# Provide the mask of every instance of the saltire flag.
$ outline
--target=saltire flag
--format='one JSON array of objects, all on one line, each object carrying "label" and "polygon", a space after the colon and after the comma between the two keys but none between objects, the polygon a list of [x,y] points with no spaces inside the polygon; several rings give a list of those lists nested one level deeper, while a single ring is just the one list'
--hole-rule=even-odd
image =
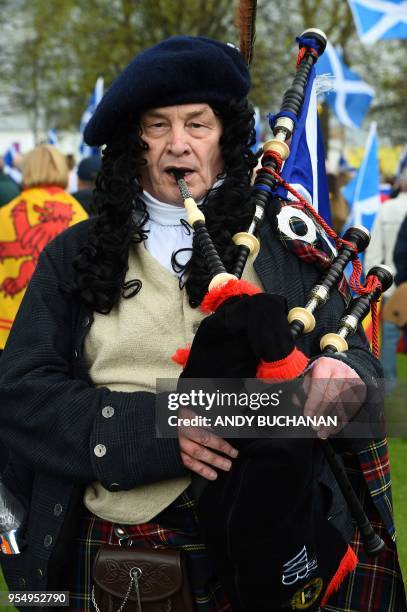
[{"label": "saltire flag", "polygon": [[47,144],[54,146],[56,146],[58,142],[57,133],[56,129],[53,128],[48,131],[47,142]]},{"label": "saltire flag", "polygon": [[[315,67],[313,66],[310,73],[305,92],[304,100],[290,146],[290,154],[283,167],[281,174],[282,178],[296,189],[306,200],[310,202],[327,223],[331,225],[331,214],[322,135],[317,110],[317,85]],[[276,191],[280,198],[292,200],[294,196],[281,187]]]},{"label": "saltire flag", "polygon": [[32,188],[26,189],[12,201],[0,208],[0,349],[4,348],[7,338],[28,284],[35,269],[40,253],[47,243],[66,228],[76,223],[87,219],[88,215],[78,201],[59,187],[50,187]]},{"label": "saltire flag", "polygon": [[10,176],[13,180],[19,184],[21,183],[21,179],[22,177],[20,169],[16,167],[14,161],[17,156],[21,156],[20,143],[14,141],[10,146],[5,153],[3,157],[4,163],[4,172]]},{"label": "saltire flag", "polygon": [[374,96],[374,89],[366,83],[353,71],[344,63],[341,53],[328,42],[325,52],[319,59],[316,65],[316,70],[318,75],[332,74],[334,78],[333,81],[333,90],[325,94],[325,98],[327,103],[333,110],[339,122],[343,125],[352,128],[360,128]]},{"label": "saltire flag", "polygon": [[14,159],[16,155],[21,155],[20,148],[20,144],[16,142],[15,142],[10,145],[10,146],[5,153],[3,157],[4,163],[6,167],[13,168],[14,166]]},{"label": "saltire flag", "polygon": [[83,136],[86,126],[103,96],[104,86],[104,81],[103,77],[99,77],[96,82],[94,90],[90,98],[86,109],[82,116],[80,124],[81,141],[80,148],[80,158],[90,157],[95,155],[99,155],[99,147],[89,147],[84,141]]},{"label": "saltire flag", "polygon": [[360,167],[354,177],[344,188],[342,192],[350,207],[350,213],[345,227],[356,225],[362,225],[371,232],[375,217],[380,205],[380,175],[378,153],[377,126],[374,121],[371,125],[367,140],[364,157]]},{"label": "saltire flag", "polygon": [[362,42],[366,44],[372,44],[381,39],[402,39],[407,38],[407,4],[406,0],[349,0],[349,4],[353,15],[357,31]]},{"label": "saltire flag", "polygon": [[[350,209],[350,213],[347,221],[345,225],[344,231],[349,227],[355,225],[361,225],[371,231],[377,212],[381,203],[380,194],[380,175],[378,153],[377,130],[377,126],[374,121],[371,125],[367,140],[364,157],[360,167],[351,181],[343,188],[342,193],[349,205]],[[370,311],[363,321],[363,326],[367,339],[371,344],[373,336],[373,330],[371,313]],[[352,269],[351,263],[345,269],[345,276],[349,279]],[[380,312],[381,304],[379,303],[377,311],[380,317]],[[363,253],[361,253],[358,258],[363,262]]]}]

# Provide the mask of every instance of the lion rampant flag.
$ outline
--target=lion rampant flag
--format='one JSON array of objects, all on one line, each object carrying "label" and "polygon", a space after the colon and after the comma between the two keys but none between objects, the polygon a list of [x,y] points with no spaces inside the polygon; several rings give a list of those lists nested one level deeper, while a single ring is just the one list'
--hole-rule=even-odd
[{"label": "lion rampant flag", "polygon": [[39,255],[47,243],[68,227],[89,217],[78,201],[59,187],[36,187],[25,190],[16,198],[6,205],[0,208],[0,349],[4,348],[13,322],[29,282],[37,264]]}]

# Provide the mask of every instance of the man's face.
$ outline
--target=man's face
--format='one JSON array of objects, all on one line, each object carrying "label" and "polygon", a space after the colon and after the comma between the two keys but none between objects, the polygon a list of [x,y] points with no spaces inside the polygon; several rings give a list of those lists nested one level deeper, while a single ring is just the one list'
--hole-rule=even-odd
[{"label": "man's face", "polygon": [[184,178],[194,199],[199,200],[205,195],[215,182],[217,175],[223,171],[223,162],[219,142],[222,132],[222,123],[207,104],[187,104],[153,109],[146,112],[141,116],[141,137],[148,145],[148,149],[144,154],[147,164],[141,168],[141,182],[142,188],[159,200],[168,203],[182,204],[180,193],[171,169],[178,168],[186,171]]}]

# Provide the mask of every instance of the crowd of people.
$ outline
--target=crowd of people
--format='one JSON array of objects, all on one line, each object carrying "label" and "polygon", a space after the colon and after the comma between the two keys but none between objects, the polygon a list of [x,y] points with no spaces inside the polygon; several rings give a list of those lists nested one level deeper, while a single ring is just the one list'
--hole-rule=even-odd
[{"label": "crowd of people", "polygon": [[[254,111],[248,100],[251,76],[237,48],[203,37],[180,36],[167,39],[137,55],[104,96],[86,128],[85,137],[89,146],[105,146],[101,160],[81,160],[76,193],[67,194],[68,170],[65,159],[50,145],[39,145],[22,160],[22,183],[0,208],[0,267],[0,318],[5,350],[0,358],[0,441],[8,456],[2,468],[2,482],[22,504],[25,518],[15,535],[20,554],[0,556],[2,570],[11,591],[69,590],[71,611],[122,609],[130,596],[134,611],[143,609],[137,598],[139,581],[143,606],[152,603],[177,612],[258,612],[302,609],[338,612],[357,610],[404,612],[405,596],[396,548],[386,439],[342,440],[338,448],[360,502],[386,545],[374,559],[366,555],[359,532],[317,439],[273,441],[259,447],[219,436],[209,428],[179,429],[173,438],[157,437],[157,378],[182,379],[181,362],[170,359],[181,346],[192,345],[183,365],[195,372],[240,372],[247,363],[249,376],[255,376],[258,358],[253,330],[261,329],[263,317],[249,318],[253,304],[271,303],[276,329],[267,329],[272,355],[288,352],[275,360],[286,379],[294,371],[303,375],[308,391],[308,410],[312,415],[340,401],[339,392],[332,401],[315,383],[320,380],[337,381],[342,394],[360,389],[353,402],[369,411],[372,404],[372,384],[383,376],[382,364],[372,355],[361,327],[350,340],[346,354],[320,355],[319,339],[336,325],[344,309],[344,295],[336,288],[321,312],[315,329],[295,345],[286,317],[287,309],[303,303],[320,275],[314,262],[324,255],[321,235],[312,245],[315,258],[310,264],[310,251],[280,236],[276,211],[269,210],[261,231],[261,247],[256,259],[249,258],[243,277],[253,294],[235,295],[212,315],[200,310],[211,278],[198,235],[192,235],[175,175],[180,172],[192,197],[204,212],[207,230],[227,271],[232,270],[238,250],[232,236],[247,229],[253,216],[252,179],[257,160],[251,149],[254,139]],[[250,493],[241,502],[242,513],[230,542],[218,528],[233,510],[220,485],[242,481],[248,463],[258,467],[247,487],[256,484],[257,503]],[[146,594],[138,565],[144,557],[153,568],[150,584],[153,591]],[[171,555],[163,558],[163,551],[182,550],[187,568],[183,574]],[[168,562],[175,568],[175,586],[169,580]],[[241,319],[233,318],[241,303],[246,308]],[[7,304],[19,305],[18,312],[1,310]],[[206,509],[202,503],[212,492],[213,502]],[[213,528],[212,539],[201,526]]]}]

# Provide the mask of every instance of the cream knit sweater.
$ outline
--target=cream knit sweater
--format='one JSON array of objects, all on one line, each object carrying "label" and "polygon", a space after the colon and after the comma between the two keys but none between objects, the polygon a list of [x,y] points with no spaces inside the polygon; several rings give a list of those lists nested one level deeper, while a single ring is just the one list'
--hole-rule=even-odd
[{"label": "cream knit sweater", "polygon": [[[156,378],[178,378],[181,368],[170,359],[177,349],[192,343],[194,334],[204,316],[200,311],[189,306],[187,292],[179,289],[178,278],[162,266],[146,249],[145,242],[132,247],[129,256],[129,268],[126,279],[139,278],[142,282],[142,289],[133,299],[123,300],[106,316],[95,313],[95,319],[85,342],[85,357],[91,378],[97,386],[106,386],[111,390],[127,392],[145,391],[156,392]],[[95,515],[109,521],[126,524],[140,524],[149,521],[174,501],[190,484],[190,476],[137,487],[129,491],[109,492],[96,482],[86,488],[84,499],[85,506]],[[260,286],[259,281],[251,265],[247,265],[244,277]]]}]

